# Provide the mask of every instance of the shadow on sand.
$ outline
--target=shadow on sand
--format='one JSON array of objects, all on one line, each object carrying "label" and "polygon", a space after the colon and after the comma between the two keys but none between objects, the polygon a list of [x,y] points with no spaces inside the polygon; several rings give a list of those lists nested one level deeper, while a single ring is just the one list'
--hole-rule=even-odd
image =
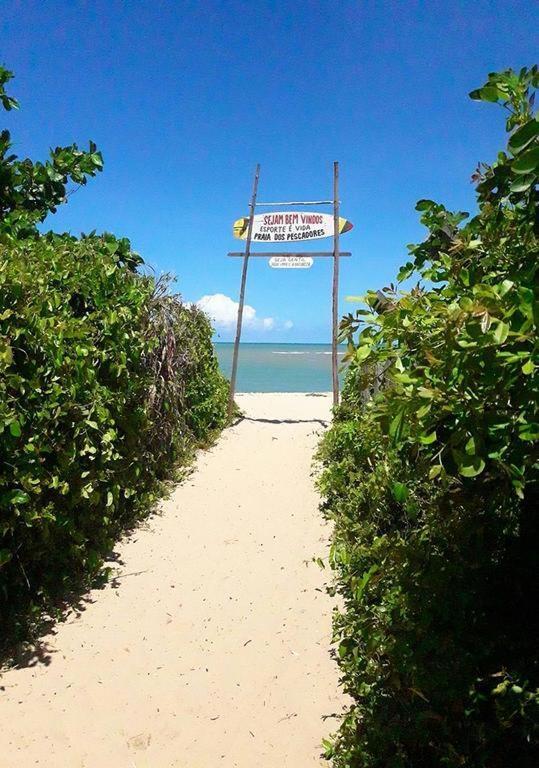
[{"label": "shadow on sand", "polygon": [[[54,654],[58,652],[52,640],[57,633],[57,625],[71,619],[78,619],[95,600],[92,594],[93,590],[119,587],[121,579],[130,574],[111,575],[111,566],[120,567],[124,563],[114,550],[106,558],[101,569],[92,581],[70,591],[45,608],[37,620],[29,621],[25,616],[24,607],[17,616],[12,617],[11,624],[16,627],[0,638],[0,673],[8,668],[20,669],[41,666],[48,666],[52,663]],[[23,640],[15,638],[15,631],[19,638],[23,636]]]},{"label": "shadow on sand", "polygon": [[274,419],[264,418],[244,417],[240,417],[236,423],[243,421],[272,424],[297,424],[310,423],[317,424],[322,427],[327,427],[329,422],[319,419]]}]

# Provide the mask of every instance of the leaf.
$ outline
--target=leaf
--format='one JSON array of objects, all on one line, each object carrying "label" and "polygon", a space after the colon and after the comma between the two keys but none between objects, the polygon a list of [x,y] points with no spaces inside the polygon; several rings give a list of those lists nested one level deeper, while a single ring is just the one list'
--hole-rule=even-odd
[{"label": "leaf", "polygon": [[13,353],[11,345],[4,342],[2,342],[0,346],[0,358],[8,367],[13,361]]},{"label": "leaf", "polygon": [[427,403],[419,408],[416,412],[416,416],[418,419],[422,419],[431,409],[432,405],[431,403]]},{"label": "leaf", "polygon": [[519,439],[527,441],[535,441],[539,439],[539,423],[527,423],[525,424],[519,425]]},{"label": "leaf", "polygon": [[529,359],[522,367],[522,371],[525,375],[529,375],[533,373],[535,369],[535,365],[531,359]]},{"label": "leaf", "polygon": [[338,654],[340,659],[342,659],[346,656],[350,654],[351,650],[355,645],[351,639],[343,639],[339,645],[338,650]]},{"label": "leaf", "polygon": [[103,167],[103,160],[100,152],[91,152],[93,153],[89,156],[95,166],[100,169],[104,168]]},{"label": "leaf", "polygon": [[509,149],[513,154],[517,154],[523,150],[529,143],[532,139],[539,135],[539,120],[533,119],[515,131],[509,139],[508,144]]},{"label": "leaf", "polygon": [[13,437],[20,437],[21,435],[21,426],[19,422],[20,421],[15,420],[10,423],[10,432]]},{"label": "leaf", "polygon": [[442,467],[440,464],[436,464],[431,467],[429,471],[429,479],[433,479],[440,475],[441,471],[442,471]]},{"label": "leaf", "polygon": [[435,429],[434,431],[429,434],[423,434],[419,436],[419,440],[423,445],[427,445],[431,444],[436,441],[437,437],[437,434]]},{"label": "leaf", "polygon": [[474,90],[469,93],[469,97],[474,100],[479,100],[496,103],[500,98],[505,98],[505,95],[500,92],[497,87],[488,85],[481,88]]},{"label": "leaf", "polygon": [[11,493],[9,499],[12,504],[26,504],[29,500],[29,495],[21,490],[17,489]]},{"label": "leaf", "polygon": [[325,759],[330,760],[334,755],[334,746],[332,742],[327,739],[322,739],[322,746],[324,751],[323,755]]},{"label": "leaf", "polygon": [[5,110],[10,111],[13,109],[19,109],[19,104],[14,98],[2,93],[0,95],[0,99]]},{"label": "leaf", "polygon": [[539,147],[535,147],[528,150],[512,163],[511,169],[514,173],[521,174],[527,174],[531,172],[539,170]]},{"label": "leaf", "polygon": [[397,412],[397,413],[390,423],[389,430],[389,435],[398,439],[402,430],[404,414],[402,409]]},{"label": "leaf", "polygon": [[[365,590],[373,575],[379,571],[379,566],[374,563],[367,571],[363,573],[356,587],[355,592],[355,599],[359,601],[362,597]],[[351,644],[351,647],[354,647],[352,640],[345,641]]]},{"label": "leaf", "polygon": [[394,380],[405,385],[415,384],[418,380],[417,378],[413,377],[406,371],[402,372],[403,373],[397,372],[392,375]]},{"label": "leaf", "polygon": [[461,460],[458,464],[458,472],[465,477],[474,477],[480,474],[485,469],[485,462],[481,457],[476,455],[470,456],[461,454]]},{"label": "leaf", "polygon": [[409,492],[407,487],[403,483],[399,482],[394,482],[391,487],[391,492],[394,498],[398,503],[402,503],[408,498]]},{"label": "leaf", "polygon": [[435,391],[429,388],[422,386],[418,388],[417,392],[418,396],[424,398],[429,399],[433,399],[435,396]]},{"label": "leaf", "polygon": [[355,355],[356,362],[360,363],[366,360],[369,356],[371,352],[371,347],[363,344],[357,348]]},{"label": "leaf", "polygon": [[503,321],[499,320],[497,323],[492,333],[492,337],[497,344],[503,344],[506,340],[508,336],[509,330],[509,325]]},{"label": "leaf", "polygon": [[506,279],[502,281],[500,288],[500,296],[505,296],[513,287],[514,286],[514,282],[510,280]]},{"label": "leaf", "polygon": [[5,549],[0,549],[0,567],[1,567],[11,560],[12,556],[12,554],[9,550],[4,548]]},{"label": "leaf", "polygon": [[480,324],[482,332],[485,333],[489,330],[491,323],[491,318],[488,312],[486,310],[482,315]]},{"label": "leaf", "polygon": [[407,264],[400,268],[397,277],[398,283],[403,281],[410,277],[410,275],[415,271],[415,266],[412,262],[408,262]]},{"label": "leaf", "polygon": [[421,199],[416,203],[415,210],[418,211],[424,211],[428,210],[434,206],[436,205],[433,200],[425,199]]},{"label": "leaf", "polygon": [[511,183],[510,188],[510,192],[513,193],[525,192],[530,188],[535,181],[535,176],[531,175],[524,175],[526,176],[521,176]]}]

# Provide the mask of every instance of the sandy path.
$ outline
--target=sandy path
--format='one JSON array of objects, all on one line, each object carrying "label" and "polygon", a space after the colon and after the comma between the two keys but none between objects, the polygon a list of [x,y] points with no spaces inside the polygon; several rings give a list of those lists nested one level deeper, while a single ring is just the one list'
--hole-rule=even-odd
[{"label": "sandy path", "polygon": [[195,473],[164,503],[162,516],[155,517],[117,548],[121,559],[117,583],[90,593],[85,610],[57,627],[55,633],[45,638],[36,665],[6,672],[0,683],[0,768],[48,767],[53,768],[213,768],[219,766],[250,768],[300,768],[319,765],[320,740],[332,727],[320,717],[338,710],[337,671],[329,657],[330,603],[322,589],[323,575],[314,564],[305,564],[313,555],[324,554],[327,532],[317,512],[317,499],[310,476],[311,457],[323,422],[329,418],[329,396],[243,395],[238,399],[248,418],[226,432],[214,448],[200,455]]}]

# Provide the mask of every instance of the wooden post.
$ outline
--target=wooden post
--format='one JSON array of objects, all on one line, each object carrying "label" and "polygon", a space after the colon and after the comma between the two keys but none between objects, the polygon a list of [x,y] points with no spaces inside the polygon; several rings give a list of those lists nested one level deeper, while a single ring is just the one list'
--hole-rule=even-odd
[{"label": "wooden post", "polygon": [[339,164],[336,160],[334,163],[334,189],[333,196],[334,218],[334,244],[333,255],[334,259],[333,272],[332,305],[332,372],[333,394],[333,406],[338,405],[339,401],[338,357],[338,329],[339,321],[338,298],[339,268],[339,261],[340,259],[339,248]]},{"label": "wooden post", "polygon": [[260,171],[260,164],[257,164],[254,177],[253,190],[250,206],[249,219],[241,282],[237,322],[236,335],[234,345],[228,409],[229,419],[233,412],[238,360],[239,348],[241,333],[247,271],[250,252],[253,224]]}]

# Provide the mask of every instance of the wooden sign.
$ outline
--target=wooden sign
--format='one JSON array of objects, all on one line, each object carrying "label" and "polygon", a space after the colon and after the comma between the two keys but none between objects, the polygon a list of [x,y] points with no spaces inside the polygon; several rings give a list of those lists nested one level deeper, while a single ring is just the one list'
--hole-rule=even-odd
[{"label": "wooden sign", "polygon": [[[230,257],[242,257],[243,261],[229,393],[228,414],[232,420],[236,408],[234,400],[243,315],[248,264],[251,256],[268,259],[271,268],[311,268],[314,258],[331,256],[333,263],[332,296],[332,372],[333,406],[339,404],[338,347],[339,310],[338,303],[339,266],[340,258],[352,254],[340,250],[340,234],[350,231],[353,226],[349,221],[340,217],[339,180],[339,164],[336,160],[333,164],[333,199],[290,201],[257,202],[260,165],[256,166],[248,217],[243,217],[235,221],[233,227],[234,237],[245,241],[245,252],[229,252]],[[287,248],[251,252],[252,241],[287,244],[328,237],[333,237],[333,251],[291,251]],[[333,214],[305,211],[289,210],[298,206],[310,207],[320,205],[332,205]],[[265,208],[275,208],[290,207],[286,212],[255,214],[257,206]]]},{"label": "wooden sign", "polygon": [[[251,239],[256,242],[299,242],[330,237],[334,237],[334,216],[330,214],[317,212],[299,212],[289,211],[258,214],[253,216]],[[234,237],[244,240],[248,238],[249,217],[242,217],[234,222],[233,231]],[[351,222],[343,218],[339,218],[339,234],[350,231],[353,227]]]},{"label": "wooden sign", "polygon": [[272,256],[269,261],[269,266],[273,268],[295,268],[293,269],[302,268],[300,269],[309,268],[313,265],[313,260],[311,257],[291,255],[284,256]]}]

